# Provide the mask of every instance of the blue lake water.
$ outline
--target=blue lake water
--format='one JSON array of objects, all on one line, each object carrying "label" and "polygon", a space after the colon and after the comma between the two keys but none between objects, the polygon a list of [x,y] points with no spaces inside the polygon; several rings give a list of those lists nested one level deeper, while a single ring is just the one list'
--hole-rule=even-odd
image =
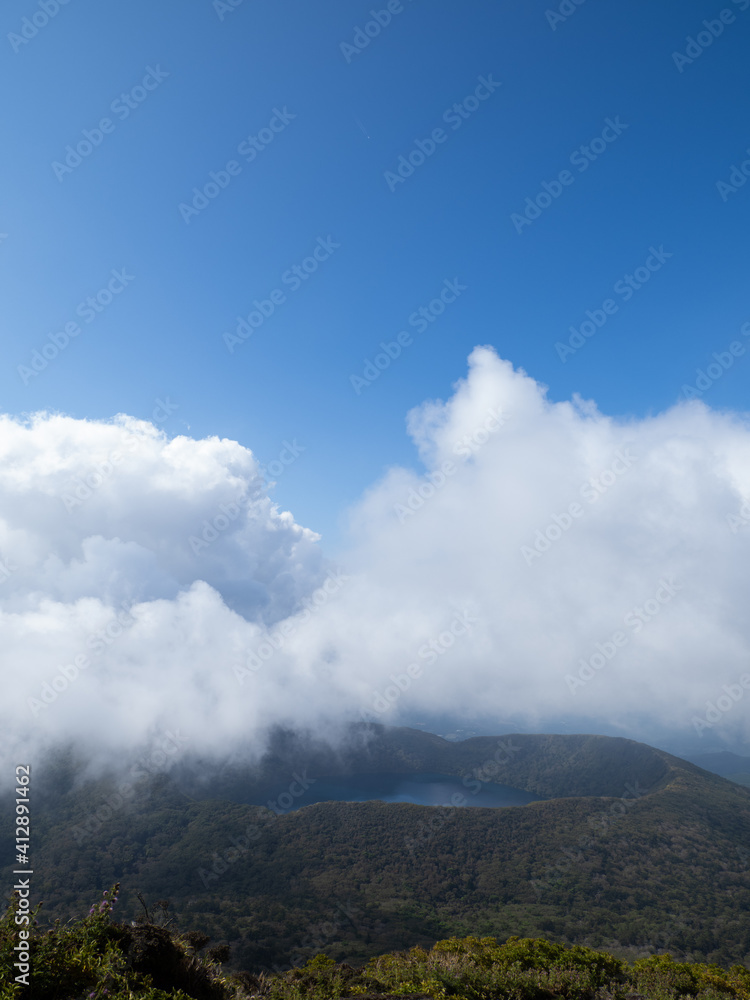
[{"label": "blue lake water", "polygon": [[[502,785],[484,783],[477,789],[477,781],[467,779],[466,784],[454,776],[431,773],[407,774],[365,774],[345,776],[317,777],[303,795],[296,797],[291,805],[286,804],[290,795],[285,796],[282,804],[291,811],[317,802],[328,801],[365,801],[378,800],[390,803],[402,802],[433,806],[452,805],[491,808],[524,805],[544,797]],[[273,785],[265,788],[250,799],[253,804],[264,805],[289,789]],[[462,799],[452,798],[461,795]]]}]

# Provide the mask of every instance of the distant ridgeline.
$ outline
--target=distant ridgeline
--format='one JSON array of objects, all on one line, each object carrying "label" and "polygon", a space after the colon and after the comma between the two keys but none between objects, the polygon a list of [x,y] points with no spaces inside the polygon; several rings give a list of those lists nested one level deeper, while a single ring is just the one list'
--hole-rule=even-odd
[{"label": "distant ridgeline", "polygon": [[[167,899],[179,930],[200,930],[231,946],[231,966],[255,971],[299,965],[318,952],[355,965],[382,953],[462,935],[538,937],[601,948],[630,959],[656,952],[724,965],[750,961],[750,791],[659,750],[626,739],[592,736],[519,735],[475,738],[456,743],[416,730],[361,724],[352,727],[347,741],[334,749],[318,740],[279,731],[259,765],[219,765],[184,758],[169,771],[142,766],[129,777],[77,785],[77,767],[69,757],[36,769],[34,888],[48,918],[79,912],[95,892],[121,882],[119,909],[129,920],[141,911],[138,892],[148,901]],[[319,781],[347,776],[427,774],[453,776],[463,798],[433,807],[402,803],[334,801],[303,806]],[[482,789],[505,785],[544,800],[501,809],[460,807],[478,801]],[[3,809],[2,850],[11,843],[10,813]]]}]

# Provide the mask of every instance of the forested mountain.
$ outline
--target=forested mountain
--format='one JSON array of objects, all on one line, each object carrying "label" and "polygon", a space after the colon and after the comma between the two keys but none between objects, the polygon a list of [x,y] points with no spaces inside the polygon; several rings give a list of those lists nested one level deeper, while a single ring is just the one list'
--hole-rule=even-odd
[{"label": "forested mountain", "polygon": [[[451,743],[421,731],[356,727],[349,749],[335,752],[307,739],[280,734],[260,767],[228,766],[211,771],[209,785],[196,778],[197,762],[185,763],[178,771],[132,779],[126,793],[121,778],[75,786],[75,766],[63,760],[35,781],[34,890],[49,917],[78,911],[95,892],[121,881],[120,912],[133,917],[142,909],[135,895],[141,891],[147,903],[169,898],[177,927],[207,931],[215,941],[231,943],[234,967],[254,970],[292,965],[320,951],[353,964],[389,950],[425,945],[452,935],[529,936],[600,947],[631,959],[655,951],[723,964],[750,961],[750,791],[666,753],[628,740],[590,736],[508,736]],[[276,801],[300,779],[337,773],[416,772],[429,770],[460,777],[467,805],[476,790],[493,781],[546,796],[544,801],[503,809],[419,806],[378,802],[326,802],[287,812],[246,803],[254,790],[276,781]],[[10,844],[10,828],[2,831],[2,844]]]}]

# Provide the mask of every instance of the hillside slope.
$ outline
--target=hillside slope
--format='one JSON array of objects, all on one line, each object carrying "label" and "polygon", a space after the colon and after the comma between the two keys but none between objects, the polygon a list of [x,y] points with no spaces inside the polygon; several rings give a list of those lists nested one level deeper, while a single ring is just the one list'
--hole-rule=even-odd
[{"label": "hillside slope", "polygon": [[[371,751],[338,763],[355,771],[363,766],[439,771],[463,777],[468,800],[474,787],[490,780],[556,797],[521,807],[490,809],[437,808],[376,802],[315,804],[287,814],[224,799],[193,800],[166,775],[145,780],[119,806],[105,783],[68,791],[60,774],[47,811],[38,806],[35,887],[51,913],[69,911],[96,890],[120,880],[124,913],[137,913],[136,890],[151,900],[170,898],[181,928],[199,928],[233,945],[234,961],[246,968],[274,967],[324,951],[336,959],[357,962],[377,953],[460,934],[540,936],[605,948],[630,957],[666,949],[679,956],[722,963],[750,961],[750,792],[663,752],[632,741],[590,736],[517,736],[452,743],[399,729],[370,738]],[[288,742],[270,763],[288,788],[290,773],[332,763],[309,752],[304,760]],[[224,777],[225,791],[242,795],[241,768]]]}]

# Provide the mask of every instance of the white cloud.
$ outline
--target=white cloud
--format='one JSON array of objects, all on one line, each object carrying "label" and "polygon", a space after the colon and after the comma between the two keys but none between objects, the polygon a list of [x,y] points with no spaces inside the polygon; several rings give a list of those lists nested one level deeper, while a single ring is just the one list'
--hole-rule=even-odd
[{"label": "white cloud", "polygon": [[[0,664],[5,692],[0,719],[13,763],[21,747],[74,740],[102,755],[131,749],[160,730],[179,727],[197,753],[261,740],[274,723],[314,725],[366,711],[385,720],[424,711],[543,721],[568,715],[591,719],[591,731],[637,716],[694,736],[691,719],[750,670],[750,630],[746,610],[750,525],[727,523],[750,494],[750,426],[745,418],[687,402],[655,417],[619,421],[604,416],[588,401],[550,403],[543,388],[484,347],[471,354],[468,374],[447,402],[430,401],[410,412],[407,424],[426,472],[394,468],[370,489],[351,513],[352,543],[343,579],[325,562],[316,537],[267,498],[252,452],[233,441],[167,438],[150,424],[120,415],[109,424],[41,414],[26,423],[0,419]],[[721,714],[716,733],[747,731],[750,690]]]},{"label": "white cloud", "polygon": [[[542,720],[572,714],[615,725],[627,716],[651,716],[659,725],[690,728],[692,715],[750,669],[750,629],[745,612],[750,527],[732,532],[727,519],[750,493],[750,425],[738,415],[714,413],[701,403],[682,404],[652,419],[616,421],[601,415],[590,402],[549,403],[541,386],[487,349],[476,349],[470,359],[470,373],[447,402],[428,402],[409,414],[409,428],[429,471],[451,459],[460,467],[442,483],[396,469],[371,491],[354,517],[361,545],[358,556],[371,588],[382,591],[395,584],[394,600],[408,607],[442,609],[447,618],[459,605],[473,608],[479,620],[469,641],[458,644],[397,700],[399,706]],[[468,462],[455,456],[461,441],[473,438],[493,408],[504,411],[506,423],[477,444]],[[721,725],[747,724],[750,697],[724,718]],[[609,661],[596,644],[610,653],[615,633],[625,637]],[[404,654],[391,649],[392,663],[404,665]],[[673,595],[661,582],[674,580]]]}]

